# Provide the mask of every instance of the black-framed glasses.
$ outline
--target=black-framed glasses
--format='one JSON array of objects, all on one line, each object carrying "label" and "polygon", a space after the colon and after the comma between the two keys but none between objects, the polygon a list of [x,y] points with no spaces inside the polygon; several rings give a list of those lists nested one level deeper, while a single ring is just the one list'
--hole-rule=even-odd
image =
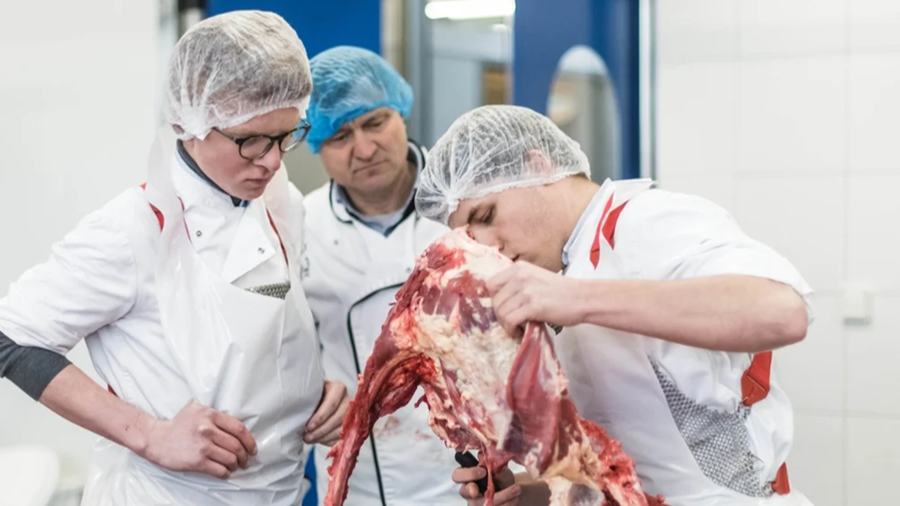
[{"label": "black-framed glasses", "polygon": [[236,143],[239,148],[239,153],[242,158],[249,160],[256,160],[266,155],[272,148],[277,143],[282,154],[288,152],[299,146],[305,139],[311,127],[308,123],[303,122],[296,128],[278,136],[270,136],[262,134],[239,138],[234,137],[223,132],[217,128],[212,129]]}]

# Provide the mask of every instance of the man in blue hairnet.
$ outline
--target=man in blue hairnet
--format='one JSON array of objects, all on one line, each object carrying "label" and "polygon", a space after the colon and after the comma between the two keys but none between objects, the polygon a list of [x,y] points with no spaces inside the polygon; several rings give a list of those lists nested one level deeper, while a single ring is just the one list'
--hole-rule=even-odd
[{"label": "man in blue hairnet", "polygon": [[[326,51],[311,60],[313,90],[306,118],[311,126],[307,141],[312,152],[319,154],[331,181],[306,197],[307,264],[304,283],[319,333],[326,379],[343,381],[354,396],[358,377],[367,361],[395,295],[412,270],[416,258],[428,244],[448,230],[432,220],[421,220],[415,209],[414,199],[418,178],[426,163],[426,150],[407,137],[405,121],[413,105],[413,91],[407,82],[381,57],[362,48],[338,47]],[[427,423],[427,407],[409,405],[378,421],[368,443],[361,449],[358,464],[350,479],[347,503],[356,506],[448,505],[460,502],[457,490],[448,478],[457,466],[452,452],[434,435]],[[328,486],[326,448],[315,449],[320,502]]]}]

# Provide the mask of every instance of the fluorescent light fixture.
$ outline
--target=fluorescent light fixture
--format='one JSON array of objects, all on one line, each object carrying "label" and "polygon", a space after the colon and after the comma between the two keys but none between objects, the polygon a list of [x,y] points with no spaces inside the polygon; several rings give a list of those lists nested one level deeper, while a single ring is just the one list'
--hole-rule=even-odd
[{"label": "fluorescent light fixture", "polygon": [[511,16],[515,11],[515,0],[434,0],[427,3],[425,7],[425,14],[430,19],[445,19],[458,20],[503,17]]}]

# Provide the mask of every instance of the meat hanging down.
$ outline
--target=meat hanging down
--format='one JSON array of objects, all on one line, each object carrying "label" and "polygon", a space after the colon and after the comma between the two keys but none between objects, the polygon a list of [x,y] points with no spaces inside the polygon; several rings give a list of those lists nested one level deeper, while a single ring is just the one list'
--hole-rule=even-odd
[{"label": "meat hanging down", "polygon": [[[436,435],[457,452],[480,451],[480,465],[496,473],[512,460],[525,467],[534,478],[548,482],[553,506],[662,506],[662,498],[644,495],[632,460],[623,452],[620,443],[609,438],[603,429],[579,416],[567,392],[567,380],[557,359],[546,324],[528,322],[520,342],[505,332],[492,310],[486,280],[512,263],[495,249],[475,243],[461,227],[436,240],[417,260],[415,269],[399,292],[360,378],[358,390],[343,423],[340,440],[331,450],[330,480],[325,506],[341,506],[346,498],[348,482],[360,450],[378,418],[385,416],[408,404],[420,385],[425,393],[422,399],[429,408],[429,424]],[[490,478],[485,494],[487,506],[493,506],[494,484]]]}]

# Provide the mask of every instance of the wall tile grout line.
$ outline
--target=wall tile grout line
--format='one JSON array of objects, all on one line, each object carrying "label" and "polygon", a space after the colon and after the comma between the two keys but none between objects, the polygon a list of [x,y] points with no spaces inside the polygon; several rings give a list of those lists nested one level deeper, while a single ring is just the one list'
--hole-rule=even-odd
[{"label": "wall tile grout line", "polygon": [[[900,167],[893,168],[858,169],[854,170],[836,169],[819,170],[815,169],[767,170],[736,170],[734,175],[739,175],[747,179],[792,178],[823,178],[841,176],[841,177],[868,178],[896,177]],[[721,173],[711,170],[681,170],[676,171],[675,176],[681,178],[714,177],[721,177]]]},{"label": "wall tile grout line", "polygon": [[756,53],[744,54],[739,49],[733,57],[724,56],[694,57],[668,59],[660,65],[667,66],[686,66],[719,63],[727,63],[731,61],[758,62],[783,61],[811,59],[835,58],[845,56],[849,50],[855,55],[862,55],[866,56],[892,54],[900,53],[900,45],[891,45],[866,48],[849,49],[851,48],[807,51],[803,51],[792,53]]},{"label": "wall tile grout line", "polygon": [[[850,225],[850,195],[851,131],[852,125],[850,121],[851,105],[851,27],[850,0],[844,0],[845,15],[844,88],[844,125],[845,158],[844,169],[844,240],[842,246],[844,250],[844,278],[845,286],[849,277],[850,267],[849,229]],[[850,456],[850,430],[849,425],[850,401],[849,397],[850,393],[849,335],[841,317],[843,381],[843,402],[844,416],[842,422],[843,483],[842,490],[842,501],[845,506],[850,506],[850,489],[851,485],[849,460]]]},{"label": "wall tile grout line", "polygon": [[731,149],[731,189],[732,211],[735,216],[739,215],[738,209],[739,197],[740,177],[738,168],[739,164],[740,114],[740,106],[743,90],[741,83],[741,78],[743,70],[738,59],[740,52],[740,4],[738,0],[733,0],[733,20],[734,32],[732,42],[732,58],[730,62],[731,68],[733,97],[732,102],[732,127],[733,135]]}]

